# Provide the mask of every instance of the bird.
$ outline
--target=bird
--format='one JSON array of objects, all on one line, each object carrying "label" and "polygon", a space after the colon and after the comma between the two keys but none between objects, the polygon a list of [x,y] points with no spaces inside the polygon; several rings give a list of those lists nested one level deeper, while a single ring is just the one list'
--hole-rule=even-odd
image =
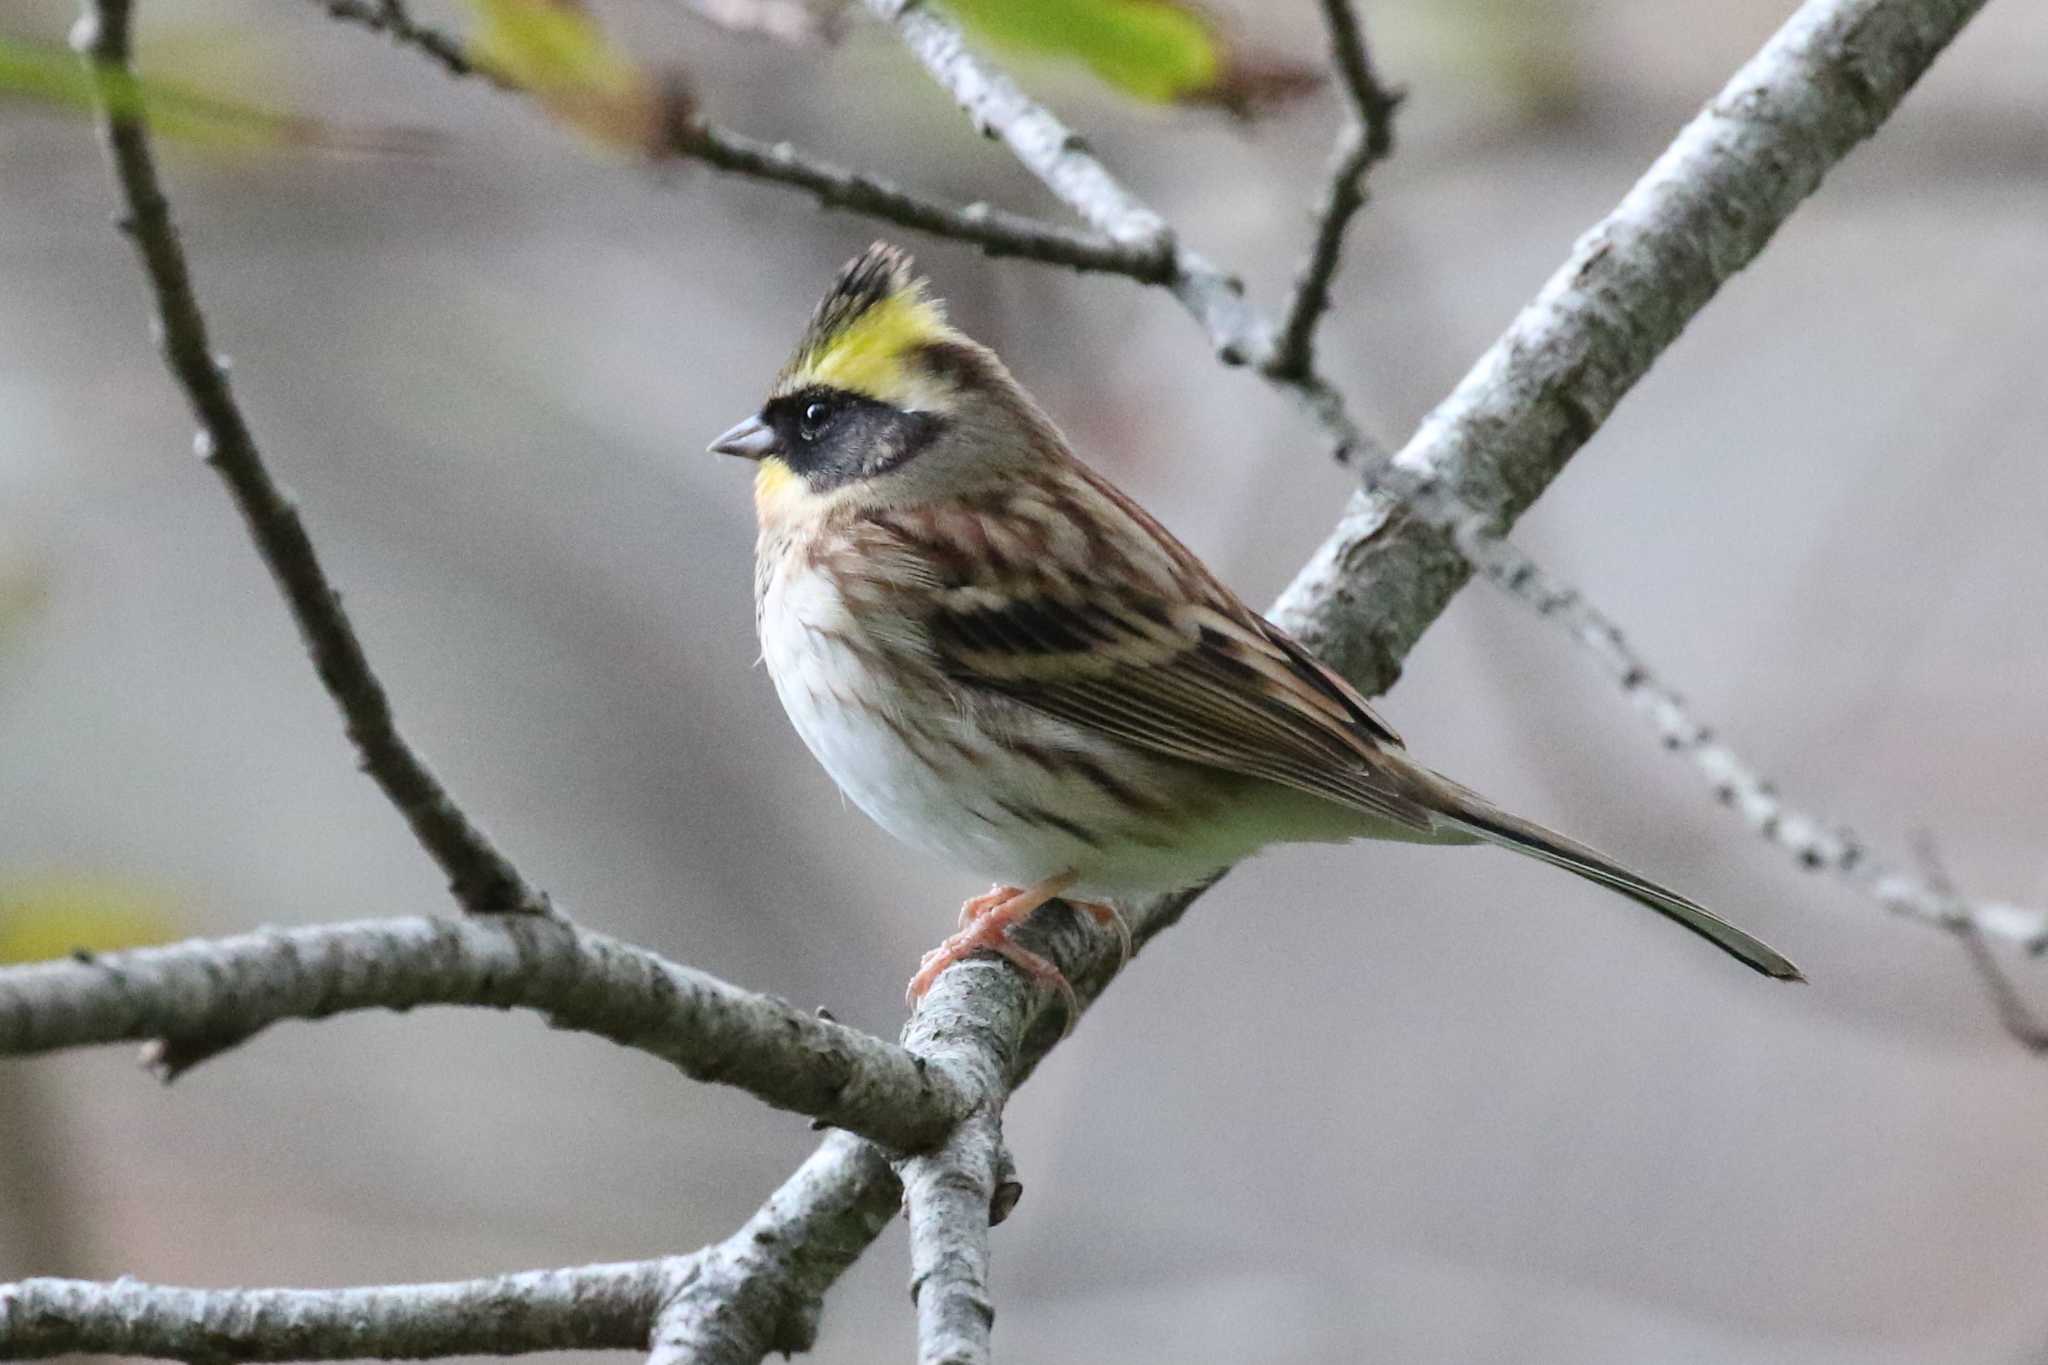
[{"label": "bird", "polygon": [[1011,938],[1011,929],[1050,900],[1081,906],[1130,942],[1116,902],[1201,884],[1269,845],[1374,839],[1445,845],[1492,844],[1572,872],[1659,913],[1767,977],[1802,980],[1787,957],[1697,903],[1573,839],[1509,812],[1418,762],[1356,687],[1247,605],[1151,515],[1076,455],[1056,425],[993,352],[956,328],[907,253],[879,241],[845,266],[818,305],[760,408],[711,442],[710,452],[753,462],[757,532],[754,592],[762,659],[793,728],[850,801],[896,838],[995,885],[962,905],[959,931],[925,955],[905,994],[913,1006],[948,965],[986,950],[1000,956],[1077,1007],[1059,967]]}]

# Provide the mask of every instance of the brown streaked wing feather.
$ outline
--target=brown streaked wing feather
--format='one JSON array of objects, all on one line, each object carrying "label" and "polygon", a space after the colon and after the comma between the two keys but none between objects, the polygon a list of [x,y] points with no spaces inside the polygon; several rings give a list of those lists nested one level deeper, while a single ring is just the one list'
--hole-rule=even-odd
[{"label": "brown streaked wing feather", "polygon": [[1174,559],[1192,583],[1201,585],[1198,595],[1263,635],[1267,642],[1292,662],[1297,680],[1338,704],[1363,731],[1385,745],[1403,746],[1400,736],[1377,714],[1362,694],[1340,675],[1315,658],[1306,647],[1251,608],[1209,571],[1208,567],[1133,500],[1086,465],[1070,457],[1066,464],[1089,488],[1125,516],[1150,539]]},{"label": "brown streaked wing feather", "polygon": [[983,689],[1157,753],[1286,785],[1425,833],[1432,821],[1385,752],[1400,742],[1353,689],[1272,624],[1250,611],[1155,521],[1091,472],[1071,464],[1077,476],[1059,490],[1058,502],[1109,524],[1092,542],[1129,546],[1151,573],[1110,562],[1100,572],[1075,574],[1070,567],[1010,563],[927,599],[925,625],[938,663],[957,685]]}]

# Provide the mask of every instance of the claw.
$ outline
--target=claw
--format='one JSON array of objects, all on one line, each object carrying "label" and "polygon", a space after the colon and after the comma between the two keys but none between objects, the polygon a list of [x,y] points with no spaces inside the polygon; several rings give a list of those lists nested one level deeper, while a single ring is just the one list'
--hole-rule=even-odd
[{"label": "claw", "polygon": [[913,1008],[948,967],[981,951],[991,951],[1013,964],[1035,983],[1056,991],[1065,1010],[1066,1028],[1070,1030],[1080,1014],[1078,997],[1056,963],[1013,942],[1009,930],[1073,882],[1075,874],[1065,873],[1025,888],[997,887],[964,903],[961,912],[962,929],[922,956],[919,969],[906,988],[906,1004]]},{"label": "claw", "polygon": [[1005,901],[1022,893],[1021,888],[996,884],[986,893],[971,898],[961,905],[956,927],[964,930],[982,916],[997,908]]},{"label": "claw", "polygon": [[1119,948],[1118,971],[1128,964],[1134,953],[1134,938],[1128,922],[1116,906],[1108,902],[1091,902],[1068,900],[1070,904],[1092,916],[1098,923],[1111,928],[1117,939]]}]

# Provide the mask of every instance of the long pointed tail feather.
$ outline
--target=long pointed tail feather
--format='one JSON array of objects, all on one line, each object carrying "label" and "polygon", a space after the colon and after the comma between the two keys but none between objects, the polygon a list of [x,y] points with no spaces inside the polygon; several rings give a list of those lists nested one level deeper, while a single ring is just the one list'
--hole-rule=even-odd
[{"label": "long pointed tail feather", "polygon": [[1803,975],[1791,961],[1755,937],[1725,921],[1697,903],[1626,868],[1593,849],[1538,824],[1507,813],[1445,779],[1448,799],[1436,807],[1441,818],[1485,841],[1540,860],[1607,887],[1663,915],[1757,971],[1779,980],[1804,981]]}]

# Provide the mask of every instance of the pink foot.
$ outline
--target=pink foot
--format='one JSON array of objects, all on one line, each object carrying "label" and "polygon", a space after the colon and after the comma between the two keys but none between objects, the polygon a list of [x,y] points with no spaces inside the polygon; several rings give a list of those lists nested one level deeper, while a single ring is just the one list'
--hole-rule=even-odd
[{"label": "pink foot", "polygon": [[1128,964],[1134,953],[1134,939],[1128,923],[1120,912],[1113,904],[1106,902],[1088,902],[1070,899],[1068,903],[1089,914],[1100,924],[1113,930],[1118,940],[1119,952],[1118,971]]},{"label": "pink foot", "polygon": [[981,951],[991,951],[1013,964],[1035,983],[1054,989],[1065,1008],[1068,1027],[1079,1017],[1079,1001],[1071,985],[1053,962],[1014,943],[1009,936],[1010,929],[1074,881],[1070,872],[1022,889],[998,887],[963,904],[961,915],[962,929],[922,957],[920,969],[907,986],[906,1003],[914,1007],[946,968]]},{"label": "pink foot", "polygon": [[971,898],[964,902],[960,909],[956,927],[964,930],[979,918],[1000,906],[1006,901],[1023,893],[1018,887],[995,884],[988,892]]}]

